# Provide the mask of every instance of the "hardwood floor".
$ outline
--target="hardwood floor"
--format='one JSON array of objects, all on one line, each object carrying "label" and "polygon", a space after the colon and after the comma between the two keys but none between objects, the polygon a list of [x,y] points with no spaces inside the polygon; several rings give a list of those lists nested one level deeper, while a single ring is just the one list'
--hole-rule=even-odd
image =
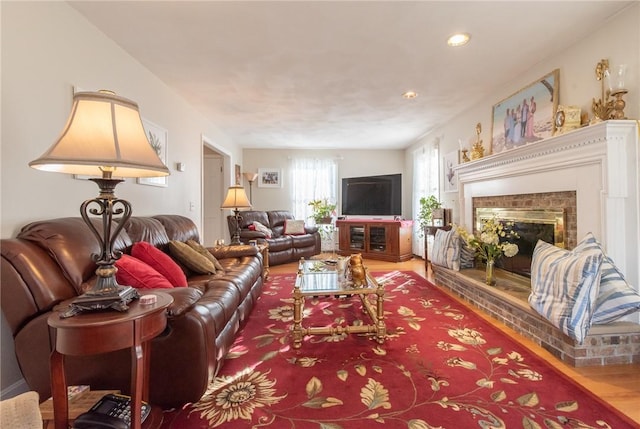
[{"label": "hardwood floor", "polygon": [[[493,325],[541,357],[564,374],[631,418],[640,425],[640,364],[575,368],[564,363],[539,346],[498,321],[459,299],[454,294],[448,294],[471,310],[478,314]],[[398,263],[370,260],[365,260],[365,265],[372,271],[402,270],[413,271],[433,282],[431,271],[426,272],[424,260],[415,257],[413,260],[402,263]],[[297,269],[297,263],[290,263],[269,268],[272,274],[295,273]],[[449,293],[443,287],[442,292]]]}]

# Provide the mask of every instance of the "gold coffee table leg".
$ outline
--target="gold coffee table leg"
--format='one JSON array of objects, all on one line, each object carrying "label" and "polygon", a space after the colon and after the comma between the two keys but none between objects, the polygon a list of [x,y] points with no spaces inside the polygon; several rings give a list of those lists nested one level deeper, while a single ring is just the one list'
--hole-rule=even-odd
[{"label": "gold coffee table leg", "polygon": [[386,336],[386,325],[384,321],[384,311],[383,307],[384,301],[384,294],[385,292],[383,288],[378,287],[376,294],[376,307],[377,311],[376,324],[377,330],[376,334],[378,342],[380,344],[384,343]]},{"label": "gold coffee table leg", "polygon": [[293,344],[293,348],[297,349],[301,347],[302,343],[303,335],[301,321],[302,323],[302,309],[304,301],[304,298],[301,294],[299,287],[295,287],[293,295],[294,299],[294,304],[293,325],[292,330]]}]

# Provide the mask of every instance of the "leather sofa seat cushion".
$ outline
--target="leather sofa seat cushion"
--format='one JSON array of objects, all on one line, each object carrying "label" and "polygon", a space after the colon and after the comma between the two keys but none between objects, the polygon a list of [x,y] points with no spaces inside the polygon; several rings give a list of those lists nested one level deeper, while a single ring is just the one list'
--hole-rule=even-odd
[{"label": "leather sofa seat cushion", "polygon": [[281,251],[269,252],[269,257],[270,265],[276,265],[298,260],[300,258],[294,256],[294,249],[295,248],[291,247]]},{"label": "leather sofa seat cushion", "polygon": [[269,250],[270,254],[276,252],[288,250],[292,247],[292,236],[283,236],[277,238],[267,239],[269,246]]},{"label": "leather sofa seat cushion", "polygon": [[[23,239],[34,242],[49,254],[60,266],[66,279],[71,283],[79,295],[85,292],[81,286],[94,275],[97,266],[92,258],[92,254],[100,254],[100,245],[92,232],[82,218],[61,218],[52,220],[31,223],[22,228],[17,238]],[[114,243],[114,250],[123,250],[130,247],[132,243],[126,232],[122,231]],[[101,219],[91,219],[98,232],[102,230]]]},{"label": "leather sofa seat cushion", "polygon": [[314,246],[316,242],[316,237],[313,235],[293,235],[295,236],[291,236],[294,249],[295,248],[300,248]]},{"label": "leather sofa seat cushion", "polygon": [[219,279],[213,278],[205,284],[206,289],[203,293],[203,297],[199,300],[203,303],[214,303],[218,305],[222,311],[223,318],[220,319],[221,324],[216,323],[217,329],[220,329],[226,325],[242,301],[240,292],[237,288],[229,287],[229,284],[223,279]]}]

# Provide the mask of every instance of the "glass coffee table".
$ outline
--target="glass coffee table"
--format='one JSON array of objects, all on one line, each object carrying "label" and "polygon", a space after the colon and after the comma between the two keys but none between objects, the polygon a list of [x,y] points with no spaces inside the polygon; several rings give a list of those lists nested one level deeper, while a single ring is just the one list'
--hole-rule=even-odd
[{"label": "glass coffee table", "polygon": [[[383,343],[386,336],[386,328],[383,308],[385,291],[384,285],[380,284],[371,276],[366,268],[366,285],[361,287],[353,287],[352,283],[345,278],[344,272],[338,272],[335,264],[328,263],[321,261],[308,261],[301,258],[293,291],[294,309],[292,335],[294,348],[301,348],[303,337],[309,335],[371,334],[373,333],[378,343]],[[362,303],[364,312],[369,316],[370,324],[364,324],[341,326],[303,327],[303,309],[305,297],[322,297],[333,299],[337,304],[340,298],[358,296]]]}]

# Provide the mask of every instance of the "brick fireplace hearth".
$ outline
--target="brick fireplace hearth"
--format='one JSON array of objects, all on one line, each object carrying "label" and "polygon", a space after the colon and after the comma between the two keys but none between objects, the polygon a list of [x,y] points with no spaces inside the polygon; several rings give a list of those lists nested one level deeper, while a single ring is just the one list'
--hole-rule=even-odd
[{"label": "brick fireplace hearth", "polygon": [[433,265],[433,271],[436,284],[449,290],[542,347],[561,360],[575,367],[640,363],[640,326],[634,323],[624,322],[593,326],[583,344],[578,343],[563,333],[530,308],[526,300],[528,284],[528,279],[497,270],[496,277],[499,287],[492,287],[484,284],[484,269],[469,269],[458,272]]}]

